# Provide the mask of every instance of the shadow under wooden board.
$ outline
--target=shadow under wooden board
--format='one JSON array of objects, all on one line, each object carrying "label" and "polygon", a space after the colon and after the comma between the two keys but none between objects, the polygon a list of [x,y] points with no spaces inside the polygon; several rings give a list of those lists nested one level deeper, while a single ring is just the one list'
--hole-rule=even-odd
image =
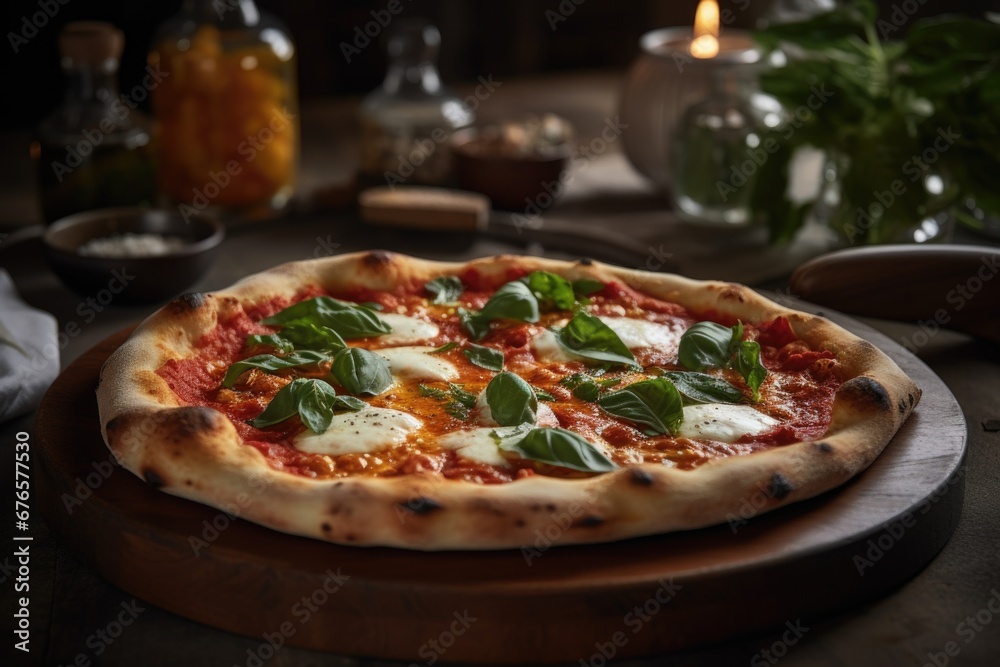
[{"label": "shadow under wooden board", "polygon": [[[426,662],[432,656],[451,662],[512,663],[585,662],[610,653],[619,658],[652,655],[716,641],[860,603],[886,593],[920,571],[950,539],[961,511],[966,428],[960,407],[940,378],[905,349],[855,320],[827,313],[829,317],[881,347],[922,387],[924,397],[876,463],[848,484],[814,499],[753,518],[753,498],[747,499],[747,522],[599,545],[546,548],[547,536],[540,535],[536,551],[452,552],[425,553],[394,549],[345,547],[279,533],[226,515],[214,509],[158,492],[125,470],[100,465],[112,459],[100,435],[94,392],[101,364],[128,334],[123,330],[79,357],[53,384],[38,410],[36,480],[39,505],[49,526],[105,578],[131,594],[174,613],[227,631],[347,655]],[[80,485],[88,485],[93,494],[68,511],[65,500],[79,493]],[[553,517],[554,535],[561,517]]]}]

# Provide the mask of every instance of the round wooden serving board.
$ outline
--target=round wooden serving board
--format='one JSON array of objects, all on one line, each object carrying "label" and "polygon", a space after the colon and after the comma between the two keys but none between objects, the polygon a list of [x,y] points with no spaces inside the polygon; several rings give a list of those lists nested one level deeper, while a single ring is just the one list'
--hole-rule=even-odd
[{"label": "round wooden serving board", "polygon": [[[847,485],[814,499],[751,519],[745,523],[599,545],[545,549],[544,535],[529,560],[522,551],[424,553],[384,548],[344,547],[283,534],[227,516],[214,509],[158,492],[125,470],[107,464],[112,458],[101,438],[94,392],[101,364],[129,332],[110,337],[77,360],[55,381],[42,403],[37,416],[38,501],[48,524],[109,581],[147,602],[208,625],[249,636],[350,655],[429,662],[587,662],[600,664],[602,650],[619,658],[656,654],[743,634],[861,602],[880,595],[914,575],[945,545],[957,523],[961,507],[966,428],[960,407],[941,380],[905,349],[856,321],[834,316],[836,321],[880,346],[923,388],[923,399],[877,462]],[[192,545],[192,538],[205,539],[208,545]]]}]

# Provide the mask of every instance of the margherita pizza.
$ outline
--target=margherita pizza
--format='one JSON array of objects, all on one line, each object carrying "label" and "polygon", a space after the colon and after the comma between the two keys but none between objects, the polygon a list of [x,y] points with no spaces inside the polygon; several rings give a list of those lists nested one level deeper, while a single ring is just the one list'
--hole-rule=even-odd
[{"label": "margherita pizza", "polygon": [[376,251],[282,265],[216,293],[183,295],[147,319],[104,365],[97,394],[105,441],[123,466],[160,490],[229,511],[273,529],[349,545],[384,545],[417,549],[492,549],[530,545],[560,517],[561,544],[601,542],[722,523],[750,500],[766,497],[760,512],[814,496],[841,484],[871,464],[913,409],[921,390],[876,347],[822,318],[782,307],[739,285],[697,281],[586,262],[570,263],[507,255],[460,264],[432,262]]}]

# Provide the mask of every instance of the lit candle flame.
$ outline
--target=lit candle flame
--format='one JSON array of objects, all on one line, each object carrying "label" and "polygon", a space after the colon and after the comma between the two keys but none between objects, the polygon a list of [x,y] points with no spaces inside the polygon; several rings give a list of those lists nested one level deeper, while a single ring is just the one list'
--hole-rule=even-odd
[{"label": "lit candle flame", "polygon": [[690,46],[690,52],[693,57],[703,59],[712,58],[719,54],[719,38],[720,12],[717,0],[701,0],[697,7],[694,24],[694,38]]}]

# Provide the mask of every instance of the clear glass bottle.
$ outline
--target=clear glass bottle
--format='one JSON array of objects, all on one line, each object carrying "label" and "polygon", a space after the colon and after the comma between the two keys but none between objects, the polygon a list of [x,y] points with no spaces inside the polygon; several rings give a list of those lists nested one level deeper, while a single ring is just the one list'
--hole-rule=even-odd
[{"label": "clear glass bottle", "polygon": [[152,138],[148,120],[135,109],[135,102],[119,94],[118,76],[119,62],[124,43],[123,34],[108,22],[74,22],[66,25],[58,38],[62,67],[68,79],[68,86],[63,103],[39,125],[31,153],[35,158],[43,219],[48,223],[75,212],[107,207],[153,204],[155,195]]},{"label": "clear glass bottle", "polygon": [[360,180],[369,185],[425,184],[430,185],[446,185],[452,181],[450,137],[457,130],[471,125],[475,120],[475,113],[465,103],[442,86],[435,63],[440,42],[440,33],[436,27],[420,19],[400,20],[396,24],[388,40],[387,48],[390,64],[383,85],[363,99],[361,111],[362,138]]},{"label": "clear glass bottle", "polygon": [[771,99],[755,94],[755,70],[747,66],[719,67],[713,75],[711,92],[706,98],[688,108],[681,118],[674,139],[672,153],[672,170],[674,174],[674,199],[679,214],[688,221],[714,224],[745,225],[751,222],[750,200],[753,190],[753,181],[762,159],[766,159],[768,153],[762,145],[761,116],[769,110],[755,107]]},{"label": "clear glass bottle", "polygon": [[253,0],[185,0],[180,14],[161,25],[148,58],[151,67],[162,72],[163,81],[153,92],[153,110],[160,123],[161,143],[158,182],[161,193],[173,202],[210,210],[255,217],[283,208],[294,194],[299,148],[299,124],[296,87],[296,49],[287,29],[275,18],[259,11]]}]

